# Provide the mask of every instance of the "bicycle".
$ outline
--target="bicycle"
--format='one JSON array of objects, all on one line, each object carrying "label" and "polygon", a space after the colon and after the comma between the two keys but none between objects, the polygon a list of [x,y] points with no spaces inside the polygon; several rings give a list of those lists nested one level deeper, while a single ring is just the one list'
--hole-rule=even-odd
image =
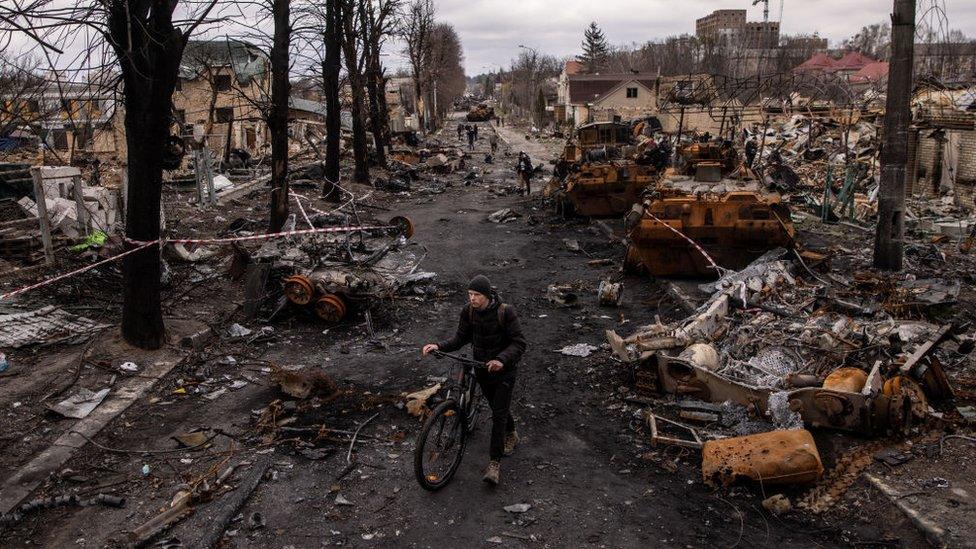
[{"label": "bicycle", "polygon": [[474,430],[481,405],[474,373],[475,369],[485,369],[487,364],[460,356],[434,350],[433,355],[439,358],[445,357],[456,360],[461,366],[454,383],[447,393],[445,400],[436,406],[425,421],[418,437],[414,454],[414,468],[418,483],[426,490],[437,491],[447,485],[453,477],[461,463],[469,434]]}]

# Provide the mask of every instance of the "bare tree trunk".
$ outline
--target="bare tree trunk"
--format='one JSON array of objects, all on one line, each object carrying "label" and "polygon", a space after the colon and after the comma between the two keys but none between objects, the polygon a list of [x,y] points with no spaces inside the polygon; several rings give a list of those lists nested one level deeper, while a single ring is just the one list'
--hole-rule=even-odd
[{"label": "bare tree trunk", "polygon": [[379,97],[384,91],[377,88],[377,74],[379,70],[379,56],[378,39],[375,28],[371,25],[371,18],[367,16],[366,4],[365,0],[359,0],[360,26],[362,32],[363,52],[366,70],[365,84],[369,99],[369,106],[371,125],[376,147],[377,163],[381,166],[386,167],[386,148],[385,133],[380,112]]},{"label": "bare tree trunk", "polygon": [[907,139],[910,120],[910,97],[912,86],[912,71],[916,4],[915,0],[895,0],[892,18],[892,42],[891,69],[888,83],[881,162],[880,190],[878,220],[874,250],[874,267],[887,270],[901,270],[903,261],[905,182],[908,143]]},{"label": "bare tree trunk", "polygon": [[[129,2],[117,0],[108,5],[108,33],[120,63],[123,85],[127,156],[128,197],[125,232],[127,249],[140,245],[131,241],[153,242],[160,238],[160,204],[162,184],[161,152],[169,135],[172,100],[185,43],[183,33],[172,25],[172,11],[176,7],[154,6],[151,12],[131,7]],[[158,349],[163,345],[165,337],[160,298],[160,251],[157,243],[123,258],[123,304],[121,332],[127,342],[144,349]]]},{"label": "bare tree trunk", "polygon": [[[379,65],[375,75],[377,82],[377,86],[380,91],[378,95],[379,103],[379,110],[380,122],[384,135],[384,144],[389,147],[391,140],[389,109],[386,97],[386,90],[387,80],[384,74],[384,69]],[[377,52],[380,50],[377,47]]]},{"label": "bare tree trunk", "polygon": [[340,81],[342,33],[340,0],[326,0],[325,58],[323,62],[323,80],[326,108],[326,149],[325,176],[327,180],[323,186],[323,196],[338,200],[338,193],[334,185],[339,182],[340,172],[341,111],[340,96]]},{"label": "bare tree trunk", "polygon": [[362,109],[364,98],[362,76],[357,57],[356,41],[357,37],[354,24],[356,0],[343,0],[343,46],[346,67],[351,89],[352,102],[351,109],[353,129],[354,182],[368,184],[369,180],[366,137]]},{"label": "bare tree trunk", "polygon": [[289,0],[273,0],[272,13],[274,24],[274,35],[270,59],[271,63],[271,103],[268,124],[271,135],[272,165],[271,194],[271,208],[269,224],[269,232],[276,232],[280,231],[288,216],[289,191],[288,180],[288,108],[290,88],[289,74],[290,14]]}]

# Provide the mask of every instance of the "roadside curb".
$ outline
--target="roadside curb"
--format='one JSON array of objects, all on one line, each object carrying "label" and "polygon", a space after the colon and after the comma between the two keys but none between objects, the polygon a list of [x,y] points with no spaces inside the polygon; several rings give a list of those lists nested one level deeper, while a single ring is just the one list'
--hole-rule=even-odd
[{"label": "roadside curb", "polygon": [[9,513],[40,486],[51,474],[55,472],[104,428],[128,408],[185,359],[185,355],[181,357],[170,357],[157,361],[129,383],[119,388],[111,397],[107,399],[87,417],[78,421],[66,432],[28,462],[22,465],[0,485],[0,513]]},{"label": "roadside curb", "polygon": [[869,484],[887,498],[891,504],[900,510],[934,547],[948,547],[947,532],[940,526],[917,510],[909,506],[893,488],[875,475],[864,472],[863,476]]}]

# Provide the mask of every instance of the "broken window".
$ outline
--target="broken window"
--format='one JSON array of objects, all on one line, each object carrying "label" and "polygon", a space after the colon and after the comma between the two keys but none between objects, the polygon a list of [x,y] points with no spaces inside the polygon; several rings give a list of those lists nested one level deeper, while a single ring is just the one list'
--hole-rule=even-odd
[{"label": "broken window", "polygon": [[216,91],[231,91],[231,79],[230,75],[225,75],[221,74],[216,76],[214,83]]},{"label": "broken window", "polygon": [[628,87],[626,90],[626,97],[629,98],[637,98],[638,96],[638,88],[634,87]]},{"label": "broken window", "polygon": [[51,137],[51,141],[54,148],[58,150],[68,150],[68,145],[67,134],[66,130],[62,129],[56,129],[52,130]]},{"label": "broken window", "polygon": [[216,123],[229,123],[233,121],[234,115],[233,108],[229,107],[224,107],[222,108],[217,108],[215,112],[216,116]]}]

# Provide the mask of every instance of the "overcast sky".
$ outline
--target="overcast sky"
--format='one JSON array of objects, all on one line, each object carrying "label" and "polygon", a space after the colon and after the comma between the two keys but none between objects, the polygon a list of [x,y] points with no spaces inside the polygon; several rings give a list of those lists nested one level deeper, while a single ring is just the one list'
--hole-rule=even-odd
[{"label": "overcast sky", "polygon": [[[435,0],[439,19],[454,25],[460,36],[465,50],[467,75],[472,75],[497,70],[498,65],[506,66],[519,53],[519,43],[559,57],[577,55],[584,28],[594,19],[611,43],[617,45],[643,42],[681,33],[695,34],[695,20],[717,9],[748,9],[750,21],[762,21],[762,5],[751,7],[751,0],[726,1],[716,0],[561,0],[557,2],[537,0]],[[834,43],[852,35],[864,25],[888,20],[892,5],[892,0],[783,0],[782,33],[817,33]],[[971,37],[976,37],[976,0],[919,0],[919,16],[935,3],[945,7],[951,28],[961,30]],[[770,0],[770,20],[779,20],[779,0]],[[931,22],[934,14],[929,13],[926,18]]]},{"label": "overcast sky", "polygon": [[[584,29],[595,20],[611,44],[628,45],[685,33],[695,34],[695,20],[717,9],[747,9],[749,21],[762,21],[762,6],[751,6],[751,0],[435,0],[438,20],[454,25],[461,39],[466,59],[466,73],[471,76],[507,67],[520,52],[519,43],[562,58],[578,55]],[[888,20],[893,0],[784,0],[781,32],[789,34],[818,32],[835,46],[864,26]],[[936,28],[961,30],[971,38],[976,38],[976,0],[918,0],[918,17]],[[227,34],[251,40],[254,30],[271,36],[270,19],[250,22],[253,29],[241,24],[213,25],[200,29],[196,37],[213,38]],[[55,59],[55,65],[71,67],[77,54],[89,40],[86,27],[79,32],[71,31],[75,42],[64,45],[67,55]],[[391,40],[386,47],[385,64],[392,70],[406,66],[399,41]],[[10,43],[4,40],[0,45],[10,57],[16,57],[34,44],[17,32]],[[218,5],[225,15],[234,17],[235,5],[247,12],[253,12],[252,3],[235,4],[229,0],[224,0]],[[781,0],[770,0],[770,20],[779,20]],[[944,6],[945,16],[931,6]],[[58,0],[67,4],[74,0]]]}]

